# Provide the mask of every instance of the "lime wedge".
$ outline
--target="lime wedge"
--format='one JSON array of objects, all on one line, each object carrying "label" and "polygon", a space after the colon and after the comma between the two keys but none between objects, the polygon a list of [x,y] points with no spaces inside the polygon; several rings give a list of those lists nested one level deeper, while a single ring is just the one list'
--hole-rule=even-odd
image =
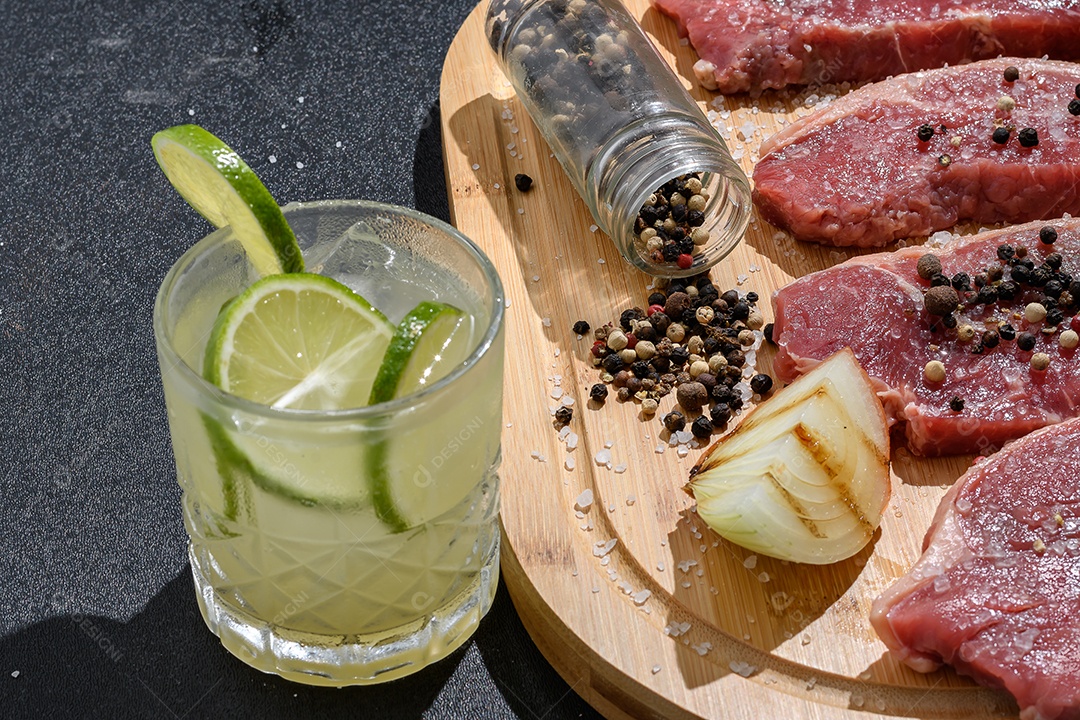
[{"label": "lime wedge", "polygon": [[207,380],[233,394],[271,407],[328,411],[366,406],[379,364],[394,333],[394,327],[369,303],[343,284],[323,276],[301,273],[291,273],[264,277],[224,307],[214,324],[206,351],[203,373]]},{"label": "lime wedge", "polygon": [[[371,446],[367,455],[366,466],[372,501],[377,515],[396,533],[432,519],[460,502],[475,483],[475,475],[462,468],[462,472],[448,473],[443,470],[435,478],[426,461],[438,455],[441,447],[424,447],[425,443],[439,445],[445,441],[442,433],[410,433],[408,443],[396,442],[392,435]],[[369,404],[400,398],[418,391],[444,377],[466,360],[471,349],[469,317],[459,309],[442,303],[425,301],[412,310],[397,327],[375,380]],[[450,484],[449,476],[462,481]]]},{"label": "lime wedge", "polygon": [[217,137],[197,125],[178,125],[154,134],[151,142],[156,160],[173,186],[192,207],[218,228],[231,226],[236,237],[244,247],[250,261],[260,275],[303,272],[304,264],[299,245],[280,208],[258,177],[238,155]]},{"label": "lime wedge", "polygon": [[460,310],[450,305],[425,300],[411,311],[398,326],[387,350],[373,385],[369,404],[384,402],[416,392],[444,377],[455,367],[465,360],[469,351],[469,338],[468,317]]}]

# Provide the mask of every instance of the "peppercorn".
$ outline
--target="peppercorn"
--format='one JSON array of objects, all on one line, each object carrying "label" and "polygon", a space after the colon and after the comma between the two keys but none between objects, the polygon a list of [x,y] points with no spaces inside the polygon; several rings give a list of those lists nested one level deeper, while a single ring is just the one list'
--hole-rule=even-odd
[{"label": "peppercorn", "polygon": [[750,311],[749,305],[743,301],[738,301],[731,307],[731,314],[732,320],[740,321],[744,321],[748,319]]},{"label": "peppercorn", "polygon": [[935,316],[945,316],[954,312],[959,304],[959,297],[956,291],[949,285],[940,285],[935,287],[931,287],[926,293],[924,297],[924,305],[928,313]]},{"label": "peppercorn", "polygon": [[952,280],[942,273],[936,273],[930,279],[930,283],[931,287],[946,286],[950,286]]},{"label": "peppercorn", "polygon": [[997,289],[994,286],[988,285],[980,288],[975,301],[979,304],[992,304],[997,301],[998,296]]},{"label": "peppercorn", "polygon": [[1080,84],[1078,84],[1075,89],[1075,93],[1078,99],[1079,97],[1080,99]]},{"label": "peppercorn", "polygon": [[[1049,267],[1050,270],[1056,272],[1060,269],[1063,262],[1063,256],[1057,252],[1053,252],[1046,256],[1044,260],[1045,265]],[[1056,229],[1054,233],[1056,241]]]},{"label": "peppercorn", "polygon": [[689,412],[697,413],[708,400],[709,395],[705,388],[701,383],[694,381],[682,383],[676,390],[676,397],[679,405]]},{"label": "peppercorn", "polygon": [[590,328],[589,323],[583,320],[578,320],[580,321],[575,322],[572,328],[573,332],[579,335],[584,335],[589,332]]},{"label": "peppercorn", "polygon": [[1036,342],[1036,338],[1034,334],[1027,332],[1022,332],[1017,337],[1017,347],[1021,350],[1026,352],[1034,349]]},{"label": "peppercorn", "polygon": [[1047,313],[1046,307],[1040,303],[1033,302],[1026,305],[1023,315],[1026,321],[1030,323],[1035,323],[1043,321],[1046,317]]},{"label": "peppercorn", "polygon": [[989,349],[996,347],[999,343],[999,333],[993,330],[988,330],[983,333],[981,340],[982,346]]},{"label": "peppercorn", "polygon": [[1014,66],[1008,66],[1004,71],[1004,80],[1007,82],[1012,83],[1019,79],[1019,69]]},{"label": "peppercorn", "polygon": [[1020,291],[1018,284],[1010,280],[999,283],[997,287],[997,294],[1000,299],[1005,300],[1012,300]]},{"label": "peppercorn", "polygon": [[1055,327],[1063,322],[1064,316],[1061,310],[1057,308],[1049,309],[1045,319],[1048,326]]},{"label": "peppercorn", "polygon": [[525,193],[531,189],[533,181],[529,175],[523,173],[515,174],[514,182],[518,190]]},{"label": "peppercorn", "polygon": [[557,422],[563,425],[567,425],[571,422],[573,415],[573,407],[564,405],[558,408],[555,412],[555,418]]},{"label": "peppercorn", "polygon": [[773,386],[773,380],[768,374],[756,374],[751,378],[750,383],[751,390],[755,393],[760,395],[764,395],[770,392]]},{"label": "peppercorn", "polygon": [[678,346],[671,349],[670,359],[672,366],[677,368],[682,366],[688,361],[690,353],[684,346]]},{"label": "peppercorn", "polygon": [[942,382],[946,376],[946,369],[943,363],[937,360],[932,360],[927,363],[924,368],[924,375],[927,381],[934,383]]},{"label": "peppercorn", "polygon": [[940,260],[937,256],[931,253],[928,253],[921,256],[917,262],[917,272],[920,277],[926,280],[930,280],[935,275],[941,273],[942,267]]},{"label": "peppercorn", "polygon": [[1031,365],[1032,369],[1040,372],[1046,370],[1050,363],[1050,358],[1048,354],[1040,352],[1034,354],[1031,359]]},{"label": "peppercorn", "polygon": [[589,395],[591,399],[599,403],[605,402],[608,394],[608,389],[606,385],[602,383],[595,383],[590,389]]},{"label": "peppercorn", "polygon": [[1075,116],[1080,116],[1080,99],[1071,99],[1068,105],[1068,112]]},{"label": "peppercorn", "polygon": [[613,375],[623,368],[624,363],[618,353],[613,353],[604,357],[601,364],[605,371]]},{"label": "peppercorn", "polygon": [[1016,339],[1016,329],[1011,325],[1006,323],[998,327],[998,334],[1000,338],[1009,341]]},{"label": "peppercorn", "polygon": [[952,159],[950,155],[946,154],[943,154],[938,157],[938,164],[942,167],[947,167],[952,164]]},{"label": "peppercorn", "polygon": [[1043,226],[1039,232],[1039,238],[1042,243],[1049,245],[1055,243],[1058,238],[1057,230],[1051,226]]},{"label": "peppercorn", "polygon": [[997,144],[1004,145],[1008,143],[1011,133],[1009,129],[1005,127],[999,127],[994,129],[992,136],[992,141]]},{"label": "peppercorn", "polygon": [[724,356],[728,363],[732,368],[742,368],[745,364],[745,356],[743,352],[739,350],[732,350],[724,355]]},{"label": "peppercorn", "polygon": [[766,341],[771,344],[775,344],[773,338],[774,327],[774,323],[769,323],[763,327],[763,333]]},{"label": "peppercorn", "polygon": [[950,314],[942,317],[942,323],[945,327],[950,329],[955,328],[958,322],[957,318],[954,314]]},{"label": "peppercorn", "polygon": [[1070,350],[1076,348],[1080,342],[1080,334],[1070,328],[1061,333],[1059,337],[1059,345],[1064,349]]},{"label": "peppercorn", "polygon": [[917,136],[919,141],[926,142],[932,138],[934,134],[934,129],[932,125],[928,124],[923,124],[917,128]]},{"label": "peppercorn", "polygon": [[1037,146],[1039,142],[1038,137],[1037,130],[1029,127],[1020,130],[1017,137],[1021,145],[1026,148]]},{"label": "peppercorn", "polygon": [[693,421],[691,425],[691,431],[694,436],[700,439],[710,438],[713,430],[713,425],[710,419],[703,415]]},{"label": "peppercorn", "polygon": [[958,413],[962,411],[965,405],[965,401],[961,398],[955,395],[950,401],[949,405],[951,410]]},{"label": "peppercorn", "polygon": [[633,394],[628,387],[622,387],[617,390],[616,399],[620,402],[625,402],[629,401]]},{"label": "peppercorn", "polygon": [[663,424],[668,431],[673,433],[681,431],[685,428],[686,423],[685,416],[679,410],[672,410],[663,417]]}]

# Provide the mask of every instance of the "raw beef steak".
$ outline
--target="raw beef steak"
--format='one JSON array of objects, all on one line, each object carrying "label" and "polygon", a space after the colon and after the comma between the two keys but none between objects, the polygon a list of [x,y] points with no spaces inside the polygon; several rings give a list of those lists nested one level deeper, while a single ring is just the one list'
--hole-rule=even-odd
[{"label": "raw beef steak", "polygon": [[[1069,112],[1080,78],[1080,64],[1006,58],[901,76],[856,90],[766,140],[754,176],[756,205],[769,221],[792,232],[796,238],[841,246],[880,247],[898,238],[927,235],[967,219],[983,223],[1022,222],[1080,212],[1080,117]],[[1037,144],[1028,148],[1021,144],[1026,128],[1035,129]],[[992,139],[999,125],[1011,129],[1003,145]],[[1007,82],[1003,74],[1010,65],[1019,69],[1019,80]],[[927,141],[919,140],[918,131],[924,124],[934,131]]]},{"label": "raw beef steak", "polygon": [[[953,314],[957,327],[925,311],[924,294],[931,285],[917,273],[917,262],[928,250],[920,247],[864,256],[796,280],[774,294],[775,323],[772,337],[779,347],[773,366],[776,377],[788,382],[843,347],[850,347],[875,384],[888,416],[904,430],[910,450],[925,455],[992,451],[1005,442],[1043,426],[1080,415],[1080,356],[1060,344],[1080,301],[1080,218],[1027,224],[953,240],[946,248],[934,250],[946,278],[966,272],[970,289],[959,291],[963,309]],[[1059,303],[1042,322],[1027,322],[1023,315],[1026,304],[1056,293]],[[935,383],[926,378],[925,366],[936,359],[945,365],[945,380]],[[1052,246],[1040,242],[1040,229],[1047,225],[1056,228],[1057,240]],[[1027,253],[1024,258],[998,259],[1002,244]],[[1050,365],[1039,371],[1032,366],[1035,353],[1046,353]],[[1043,264],[1054,253],[1063,263],[1052,275]],[[983,290],[982,300],[990,300],[989,293],[1001,296],[981,304],[977,284],[981,273],[990,290]],[[1056,332],[1046,332],[1057,313],[1062,314]],[[997,337],[984,339],[984,333],[993,327]],[[972,337],[965,340],[965,328],[970,328]],[[1035,347],[1021,349],[1029,339]]]},{"label": "raw beef steak", "polygon": [[659,9],[677,20],[681,33],[687,36],[700,57],[693,70],[704,87],[729,93],[833,82],[879,80],[891,75],[1003,56],[1080,59],[1080,1],[1067,0],[850,0],[652,0]]},{"label": "raw beef steak", "polygon": [[943,662],[983,684],[1006,689],[1018,700],[1023,720],[1080,720],[1080,420],[1074,419],[1028,435],[972,467],[944,497],[924,541],[924,553],[909,572],[874,602],[870,621],[886,645],[911,667],[924,673],[935,669]]}]

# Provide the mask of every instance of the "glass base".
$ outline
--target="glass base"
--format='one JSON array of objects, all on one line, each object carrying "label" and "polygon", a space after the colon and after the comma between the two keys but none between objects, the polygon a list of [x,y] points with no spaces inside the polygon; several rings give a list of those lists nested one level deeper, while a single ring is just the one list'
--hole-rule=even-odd
[{"label": "glass base", "polygon": [[199,607],[206,624],[232,654],[254,668],[300,683],[325,686],[365,685],[385,682],[414,673],[452,653],[472,635],[481,619],[490,609],[498,583],[499,539],[497,533],[491,553],[472,582],[447,604],[415,621],[391,630],[367,636],[319,635],[289,630],[258,618],[224,601],[202,572],[196,555],[189,544],[189,553]]}]

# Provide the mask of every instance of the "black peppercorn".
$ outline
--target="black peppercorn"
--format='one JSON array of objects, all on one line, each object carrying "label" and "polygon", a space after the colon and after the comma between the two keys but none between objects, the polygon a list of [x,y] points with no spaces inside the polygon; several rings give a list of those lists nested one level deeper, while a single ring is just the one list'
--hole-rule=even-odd
[{"label": "black peppercorn", "polygon": [[1075,116],[1080,116],[1080,99],[1072,99],[1068,105],[1068,112]]},{"label": "black peppercorn", "polygon": [[557,422],[563,425],[569,424],[571,422],[573,415],[573,411],[572,407],[563,405],[558,408],[555,413],[555,418]]},{"label": "black peppercorn", "polygon": [[601,363],[604,370],[613,375],[623,368],[624,363],[618,353],[612,353],[605,356]]},{"label": "black peppercorn", "polygon": [[751,291],[746,294],[745,301],[752,305],[757,303],[759,299],[759,295],[753,291]]},{"label": "black peppercorn", "polygon": [[1028,283],[1036,287],[1044,287],[1051,278],[1051,272],[1049,268],[1040,267],[1032,271]]},{"label": "black peppercorn", "polygon": [[1002,145],[1007,144],[1010,138],[1011,134],[1009,129],[1005,127],[997,127],[992,134],[992,141],[997,144]]},{"label": "black peppercorn", "polygon": [[773,338],[774,327],[774,323],[769,323],[764,326],[763,330],[763,334],[766,341],[771,344],[775,344]]},{"label": "black peppercorn", "polygon": [[993,304],[998,298],[998,291],[993,285],[984,285],[978,292],[976,301],[980,304]]},{"label": "black peppercorn", "polygon": [[606,385],[602,383],[596,383],[590,388],[589,397],[599,403],[603,403],[606,399],[608,394],[608,389]]},{"label": "black peppercorn", "polygon": [[950,401],[949,405],[951,410],[955,412],[961,412],[964,408],[965,403],[963,399],[955,395]]},{"label": "black peppercorn", "polygon": [[924,124],[917,129],[917,136],[920,141],[925,142],[930,140],[934,134],[934,129],[932,125]]},{"label": "black peppercorn", "polygon": [[650,306],[655,305],[662,306],[666,303],[667,295],[661,292],[654,292],[648,296],[648,303]]},{"label": "black peppercorn", "polygon": [[579,335],[583,335],[587,334],[590,330],[590,326],[588,322],[583,320],[578,320],[580,321],[575,322],[572,328],[573,332]]},{"label": "black peppercorn", "polygon": [[1039,142],[1038,137],[1037,130],[1029,127],[1020,130],[1017,136],[1021,146],[1028,148],[1037,146]]},{"label": "black peppercorn", "polygon": [[703,225],[705,217],[703,212],[699,210],[690,210],[687,214],[687,224],[694,228]]},{"label": "black peppercorn", "polygon": [[1061,324],[1064,320],[1064,316],[1061,310],[1057,308],[1054,308],[1049,310],[1046,316],[1045,321],[1048,326],[1056,326]]},{"label": "black peppercorn", "polygon": [[1008,244],[1002,244],[997,249],[997,257],[1003,261],[1007,261],[1015,256],[1015,250],[1013,246]]},{"label": "black peppercorn", "polygon": [[1017,345],[1020,350],[1025,351],[1031,351],[1036,346],[1036,338],[1032,333],[1024,332],[1017,335]]},{"label": "black peppercorn", "polygon": [[1050,279],[1044,288],[1045,295],[1058,299],[1064,291],[1064,287],[1060,280],[1054,279]]},{"label": "black peppercorn", "polygon": [[739,302],[740,299],[737,291],[733,290],[728,290],[723,293],[720,297],[729,307],[734,305]]},{"label": "black peppercorn", "polygon": [[515,174],[514,182],[518,190],[525,193],[531,189],[533,182],[532,178],[528,175],[523,173]]},{"label": "black peppercorn", "polygon": [[714,405],[710,410],[710,415],[713,425],[718,428],[723,429],[731,419],[733,415],[732,411],[729,405],[721,402]]},{"label": "black peppercorn", "polygon": [[1053,252],[1046,256],[1044,261],[1045,265],[1049,267],[1050,270],[1057,272],[1061,268],[1063,261],[1063,256],[1057,252]]},{"label": "black peppercorn", "polygon": [[769,393],[773,386],[773,380],[768,374],[755,374],[750,381],[750,387],[754,393],[762,395]]},{"label": "black peppercorn", "polygon": [[729,365],[734,368],[742,368],[745,364],[745,356],[743,352],[739,350],[734,350],[724,355]]},{"label": "black peppercorn", "polygon": [[1014,66],[1008,66],[1004,71],[1004,80],[1007,82],[1012,83],[1019,79],[1019,69]]},{"label": "black peppercorn", "polygon": [[682,431],[685,427],[686,423],[685,416],[679,410],[672,410],[663,417],[663,423],[666,429],[672,433]]},{"label": "black peppercorn", "polygon": [[1009,341],[1015,340],[1017,334],[1015,328],[1009,324],[1005,324],[998,327],[998,334],[1000,338]]},{"label": "black peppercorn", "polygon": [[693,421],[691,425],[691,431],[694,436],[701,439],[707,438],[711,436],[713,429],[713,425],[710,419],[703,415]]},{"label": "black peppercorn", "polygon": [[648,378],[651,368],[647,361],[638,360],[631,365],[631,371],[634,376],[640,379]]},{"label": "black peppercorn", "polygon": [[750,307],[745,301],[737,301],[731,310],[731,316],[733,320],[744,321],[749,317]]},{"label": "black peppercorn", "polygon": [[955,273],[950,280],[950,284],[955,290],[960,291],[970,290],[970,278],[968,274],[963,272]]},{"label": "black peppercorn", "polygon": [[1057,230],[1051,226],[1045,226],[1040,229],[1039,236],[1040,241],[1045,244],[1052,244],[1057,241],[1058,235]]},{"label": "black peppercorn", "polygon": [[997,287],[998,298],[1002,300],[1012,300],[1019,292],[1019,286],[1013,281],[1010,280],[1001,282]]},{"label": "black peppercorn", "polygon": [[991,349],[995,347],[999,344],[999,333],[993,330],[988,330],[983,333],[981,340],[982,345],[986,348],[990,348]]},{"label": "black peppercorn", "polygon": [[1015,265],[1012,270],[1011,277],[1015,282],[1025,284],[1029,282],[1030,278],[1030,271],[1025,265]]},{"label": "black peppercorn", "polygon": [[931,287],[947,286],[951,286],[951,280],[942,273],[936,273],[930,279]]},{"label": "black peppercorn", "polygon": [[947,328],[951,329],[956,327],[958,323],[956,316],[954,314],[950,314],[942,317],[942,324]]}]

